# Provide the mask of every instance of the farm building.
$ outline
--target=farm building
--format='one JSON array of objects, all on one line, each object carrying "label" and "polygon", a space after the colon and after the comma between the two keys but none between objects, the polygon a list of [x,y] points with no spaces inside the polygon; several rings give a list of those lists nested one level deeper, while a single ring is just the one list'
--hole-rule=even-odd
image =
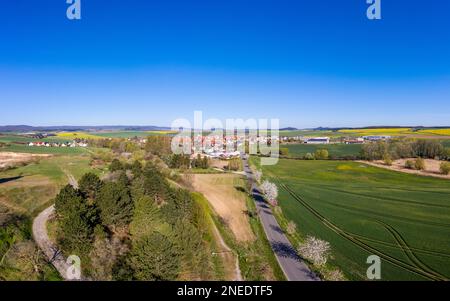
[{"label": "farm building", "polygon": [[354,139],[348,139],[344,140],[344,144],[362,144],[364,143],[364,139],[362,138],[358,138]]},{"label": "farm building", "polygon": [[315,138],[310,138],[306,140],[305,141],[306,144],[329,144],[330,142],[330,138],[328,137],[313,137]]},{"label": "farm building", "polygon": [[387,140],[391,139],[391,136],[364,136],[362,137],[364,140],[371,141],[376,141]]}]

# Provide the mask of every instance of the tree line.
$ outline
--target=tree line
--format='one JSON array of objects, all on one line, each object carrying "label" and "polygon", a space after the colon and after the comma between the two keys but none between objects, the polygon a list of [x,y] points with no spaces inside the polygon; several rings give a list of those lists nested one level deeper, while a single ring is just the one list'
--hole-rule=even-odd
[{"label": "tree line", "polygon": [[381,141],[364,144],[361,153],[361,157],[366,160],[386,160],[386,161],[404,158],[424,158],[446,160],[450,160],[450,148],[444,148],[443,144],[439,141],[431,139],[419,139],[415,140],[403,139],[398,140]]}]

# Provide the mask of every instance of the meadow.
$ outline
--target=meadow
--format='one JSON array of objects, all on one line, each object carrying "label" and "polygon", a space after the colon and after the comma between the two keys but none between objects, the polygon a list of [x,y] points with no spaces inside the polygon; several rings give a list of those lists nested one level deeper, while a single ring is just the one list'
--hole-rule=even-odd
[{"label": "meadow", "polygon": [[324,149],[328,150],[330,157],[335,158],[357,157],[360,153],[362,149],[362,145],[358,144],[332,144],[324,145],[302,144],[289,144],[285,145],[281,145],[280,148],[285,148],[289,149],[289,156],[295,158],[302,157],[308,153],[314,154],[315,150]]},{"label": "meadow", "polygon": [[[367,256],[374,254],[380,256],[382,263],[382,280],[450,280],[450,181],[395,172],[365,165],[357,162],[321,161],[302,161],[281,159],[277,165],[263,167],[264,177],[278,184],[279,190],[279,203],[286,218],[295,222],[302,237],[312,235],[330,242],[332,249],[332,256],[330,263],[340,268],[349,280],[366,280]],[[258,158],[252,157],[252,163],[257,165]]]}]

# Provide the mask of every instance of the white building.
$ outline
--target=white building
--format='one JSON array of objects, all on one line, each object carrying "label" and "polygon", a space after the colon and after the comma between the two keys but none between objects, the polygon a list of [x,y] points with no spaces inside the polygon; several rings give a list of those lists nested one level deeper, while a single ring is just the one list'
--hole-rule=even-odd
[{"label": "white building", "polygon": [[314,138],[309,138],[305,140],[305,143],[308,144],[329,144],[330,142],[330,138],[328,137],[312,137]]}]

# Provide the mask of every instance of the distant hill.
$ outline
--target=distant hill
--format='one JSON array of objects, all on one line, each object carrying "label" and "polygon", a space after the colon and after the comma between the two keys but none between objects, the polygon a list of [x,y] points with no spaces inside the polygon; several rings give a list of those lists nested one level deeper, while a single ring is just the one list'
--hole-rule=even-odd
[{"label": "distant hill", "polygon": [[31,132],[54,131],[100,131],[104,130],[115,131],[159,131],[172,130],[168,127],[152,126],[40,126],[16,125],[7,125],[5,126],[0,126],[0,132]]},{"label": "distant hill", "polygon": [[335,128],[327,127],[319,127],[310,129],[308,130],[325,131],[330,131],[349,130],[360,130],[381,129],[391,129],[402,128],[423,129],[443,129],[450,128],[450,126],[370,126],[366,127],[333,127]]},{"label": "distant hill", "polygon": [[285,128],[281,128],[280,131],[295,131],[299,129],[292,127],[287,127]]}]

